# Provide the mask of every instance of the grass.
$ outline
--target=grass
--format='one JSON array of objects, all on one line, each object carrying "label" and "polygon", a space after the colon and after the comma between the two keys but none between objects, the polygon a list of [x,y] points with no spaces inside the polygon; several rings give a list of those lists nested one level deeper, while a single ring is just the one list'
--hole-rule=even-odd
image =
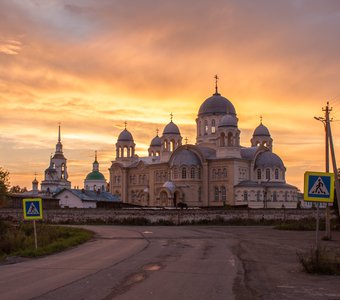
[{"label": "grass", "polygon": [[[275,226],[274,228],[280,230],[285,230],[306,231],[315,231],[316,229],[316,222],[315,218],[303,218],[305,219],[295,220],[289,220]],[[340,229],[340,222],[339,218],[335,219],[331,219],[331,230],[339,231]],[[320,232],[321,231],[325,230],[325,219],[320,219],[319,228]]]},{"label": "grass", "polygon": [[85,242],[92,238],[93,234],[92,232],[83,229],[49,225],[37,223],[37,234],[38,248],[36,251],[34,244],[34,232],[32,223],[22,223],[18,225],[8,222],[0,221],[0,259],[4,259],[9,256],[34,257],[46,255],[61,251]]},{"label": "grass", "polygon": [[340,259],[339,254],[335,253],[325,248],[321,248],[317,250],[313,248],[310,251],[297,253],[298,258],[304,270],[308,273],[314,274],[329,275],[340,275]]}]

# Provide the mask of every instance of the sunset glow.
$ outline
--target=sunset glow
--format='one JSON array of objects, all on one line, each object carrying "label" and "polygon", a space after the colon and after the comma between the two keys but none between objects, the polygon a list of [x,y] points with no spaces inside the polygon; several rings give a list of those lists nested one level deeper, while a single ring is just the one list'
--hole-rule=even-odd
[{"label": "sunset glow", "polygon": [[304,171],[324,171],[324,127],[312,117],[324,115],[321,109],[329,100],[334,121],[332,127],[336,153],[340,148],[340,8],[340,1],[298,0],[276,1],[265,0],[203,1],[169,1],[129,0],[125,1],[93,0],[42,0],[12,1],[0,0],[0,165],[9,171],[11,184],[29,188],[36,172],[38,182],[43,181],[44,171],[48,166],[50,154],[54,152],[60,121],[64,154],[68,161],[69,179],[73,186],[82,187],[84,178],[92,169],[94,153],[97,149],[101,172],[109,179],[108,169],[115,156],[115,143],[126,122],[136,144],[136,151],[139,156],[147,155],[147,149],[158,128],[161,133],[173,113],[175,123],[179,126],[183,138],[188,137],[188,143],[194,144],[196,136],[195,120],[201,103],[214,93],[214,74],[220,75],[219,92],[235,105],[241,132],[241,144],[248,147],[253,132],[263,115],[263,124],[268,127],[274,142],[273,151],[281,157],[287,169],[287,182],[302,189]]}]

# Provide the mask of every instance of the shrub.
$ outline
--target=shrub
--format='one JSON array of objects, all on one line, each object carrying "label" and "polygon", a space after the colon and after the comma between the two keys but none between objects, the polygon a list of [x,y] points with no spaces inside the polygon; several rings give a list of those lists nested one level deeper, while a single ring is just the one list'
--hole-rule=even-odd
[{"label": "shrub", "polygon": [[305,271],[309,273],[312,273],[328,275],[340,275],[340,260],[339,256],[335,254],[330,252],[325,248],[321,248],[318,250],[313,248],[308,252],[303,252],[297,253],[298,258]]}]

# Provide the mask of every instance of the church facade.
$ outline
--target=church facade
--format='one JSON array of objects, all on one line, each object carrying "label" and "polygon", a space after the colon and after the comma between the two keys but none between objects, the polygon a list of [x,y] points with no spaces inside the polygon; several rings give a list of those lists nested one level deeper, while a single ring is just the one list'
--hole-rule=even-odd
[{"label": "church facade", "polygon": [[147,157],[139,157],[135,152],[135,144],[132,134],[126,128],[119,134],[116,145],[116,157],[109,170],[110,174],[109,188],[111,193],[120,197],[123,202],[135,205],[167,207],[184,203],[188,206],[211,207],[228,205],[233,206],[247,206],[253,208],[296,208],[298,197],[298,189],[294,186],[287,184],[285,178],[286,169],[280,157],[273,152],[273,140],[267,127],[261,123],[254,131],[249,147],[240,146],[240,130],[238,126],[238,120],[235,108],[231,102],[220,94],[216,82],[215,93],[204,101],[199,109],[196,121],[196,145],[183,143],[179,127],[171,120],[164,128],[161,136],[157,134],[151,141]]}]

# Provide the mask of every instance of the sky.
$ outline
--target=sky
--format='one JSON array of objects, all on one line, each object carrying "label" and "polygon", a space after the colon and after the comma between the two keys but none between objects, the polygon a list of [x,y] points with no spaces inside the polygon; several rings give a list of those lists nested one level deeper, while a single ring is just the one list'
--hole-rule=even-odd
[{"label": "sky", "polygon": [[313,116],[324,116],[322,109],[328,100],[332,109],[332,130],[336,153],[340,148],[340,2],[336,0],[210,0],[160,0],[156,1],[146,0],[0,0],[0,166],[10,171],[10,184],[30,187],[35,176],[40,183],[43,179],[44,171],[49,165],[49,157],[55,150],[60,122],[64,154],[68,161],[69,179],[73,186],[83,187],[83,180],[91,170],[96,149],[102,173],[109,179],[108,167],[115,158],[115,142],[127,121],[127,128],[133,135],[138,156],[147,155],[147,149],[158,128],[161,133],[173,112],[173,120],[179,127],[183,138],[188,137],[188,143],[194,144],[196,136],[195,121],[200,105],[214,93],[214,75],[219,75],[219,92],[233,103],[237,111],[242,146],[249,146],[253,131],[259,124],[261,116],[274,141],[273,151],[281,157],[287,169],[286,178],[288,183],[303,189],[303,175],[305,171],[324,171],[324,126]]}]

